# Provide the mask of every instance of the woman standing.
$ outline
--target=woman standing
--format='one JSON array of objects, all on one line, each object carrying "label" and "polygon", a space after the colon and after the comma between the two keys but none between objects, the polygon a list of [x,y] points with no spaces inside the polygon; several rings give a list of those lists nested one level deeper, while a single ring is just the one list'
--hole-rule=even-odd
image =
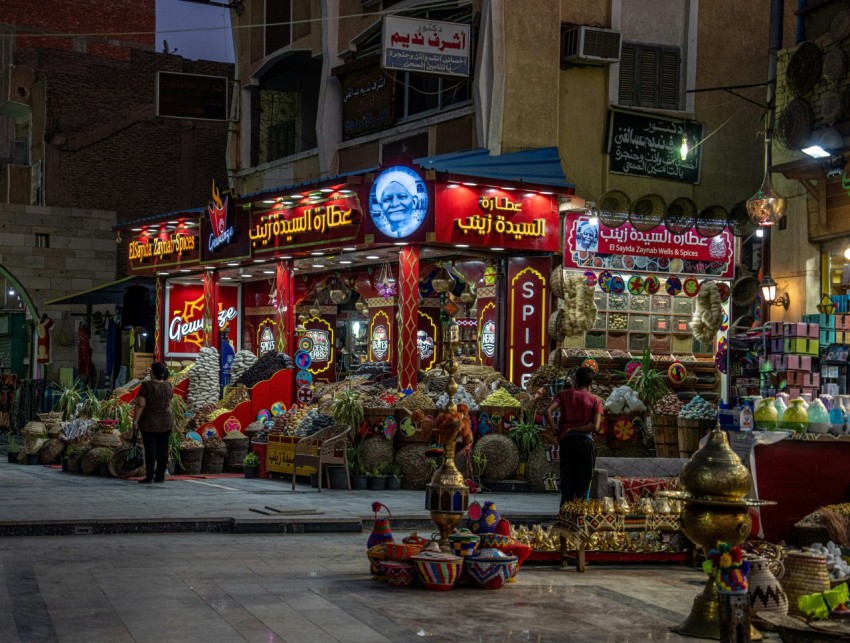
[{"label": "woman standing", "polygon": [[153,379],[143,382],[135,401],[134,429],[141,430],[145,454],[145,478],[139,481],[140,484],[160,483],[164,482],[167,464],[169,436],[173,428],[171,405],[173,390],[171,384],[165,380],[168,376],[168,370],[165,362],[154,362],[151,368]]}]

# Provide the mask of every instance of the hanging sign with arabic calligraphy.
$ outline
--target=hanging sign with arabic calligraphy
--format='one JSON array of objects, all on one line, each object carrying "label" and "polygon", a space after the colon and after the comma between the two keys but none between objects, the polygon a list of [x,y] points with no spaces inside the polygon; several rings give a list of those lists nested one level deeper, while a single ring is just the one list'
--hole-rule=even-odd
[{"label": "hanging sign with arabic calligraphy", "polygon": [[734,238],[727,228],[713,238],[704,238],[693,230],[681,235],[672,234],[663,225],[646,232],[637,230],[627,223],[615,228],[604,226],[601,222],[595,225],[582,213],[567,213],[565,224],[566,235],[564,258],[564,265],[569,268],[600,270],[606,269],[639,272],[708,275],[730,279],[734,274]]},{"label": "hanging sign with arabic calligraphy", "polygon": [[[203,319],[204,307],[204,293],[202,285],[169,283],[166,292],[164,323],[163,332],[166,338],[166,357],[195,357],[204,343]],[[218,331],[228,328],[233,341],[238,341],[240,318],[238,311],[240,307],[239,302],[240,286],[230,286],[218,285]],[[239,350],[239,346],[234,346],[234,350]]]},{"label": "hanging sign with arabic calligraphy", "polygon": [[395,120],[395,103],[394,98],[395,72],[387,71],[376,66],[345,73],[342,79],[343,101],[343,134],[346,139],[371,131],[391,126]]},{"label": "hanging sign with arabic calligraphy", "polygon": [[396,16],[385,16],[383,25],[382,46],[382,67],[386,69],[468,77],[470,73],[470,62],[471,42],[470,25],[413,18],[404,18]]},{"label": "hanging sign with arabic calligraphy", "polygon": [[289,208],[279,205],[269,209],[252,213],[249,237],[253,254],[269,252],[285,247],[287,249],[317,246],[327,247],[336,244],[358,243],[362,242],[360,204],[356,196],[328,200],[318,205],[314,204]]},{"label": "hanging sign with arabic calligraphy", "polygon": [[559,252],[559,224],[557,206],[554,197],[540,194],[526,195],[512,191],[486,190],[462,185],[451,189],[447,184],[439,183],[436,192],[436,241],[441,243],[462,244],[479,247],[497,247],[554,252]]},{"label": "hanging sign with arabic calligraphy", "polygon": [[[613,173],[635,175],[692,184],[699,183],[702,146],[697,145],[703,138],[703,123],[672,119],[620,111],[610,110],[609,115],[608,138],[609,170]],[[685,161],[681,157],[683,136],[687,139],[690,150]]]}]

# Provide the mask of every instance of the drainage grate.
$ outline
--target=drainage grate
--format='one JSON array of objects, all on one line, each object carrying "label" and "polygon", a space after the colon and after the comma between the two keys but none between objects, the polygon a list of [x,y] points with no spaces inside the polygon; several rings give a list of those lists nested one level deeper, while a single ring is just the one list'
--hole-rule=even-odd
[{"label": "drainage grate", "polygon": [[74,535],[93,535],[93,530],[91,526],[74,526]]}]

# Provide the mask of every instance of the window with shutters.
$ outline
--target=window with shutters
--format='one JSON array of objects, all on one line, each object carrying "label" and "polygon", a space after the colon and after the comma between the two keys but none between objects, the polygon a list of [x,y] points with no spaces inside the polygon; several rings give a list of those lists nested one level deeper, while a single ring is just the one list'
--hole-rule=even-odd
[{"label": "window with shutters", "polygon": [[621,49],[618,103],[623,106],[635,106],[673,110],[680,110],[680,48],[665,46],[624,43]]}]

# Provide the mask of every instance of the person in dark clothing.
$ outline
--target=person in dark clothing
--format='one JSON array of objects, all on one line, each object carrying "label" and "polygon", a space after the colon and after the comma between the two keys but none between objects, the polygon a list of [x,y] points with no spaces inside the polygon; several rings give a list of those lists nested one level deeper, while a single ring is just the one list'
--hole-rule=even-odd
[{"label": "person in dark clothing", "polygon": [[549,406],[546,413],[549,426],[555,432],[554,412],[560,408],[560,415],[556,434],[560,444],[561,504],[574,500],[586,498],[592,478],[596,457],[596,451],[592,435],[600,429],[603,412],[602,400],[589,391],[593,381],[593,372],[590,368],[582,367],[576,371],[574,386],[558,394]]},{"label": "person in dark clothing", "polygon": [[173,390],[171,384],[167,382],[168,368],[164,362],[154,362],[151,368],[153,379],[143,382],[135,401],[133,428],[141,431],[145,454],[145,479],[139,480],[140,484],[160,483],[164,482],[167,465],[169,436],[173,428],[173,419],[171,409]]}]

